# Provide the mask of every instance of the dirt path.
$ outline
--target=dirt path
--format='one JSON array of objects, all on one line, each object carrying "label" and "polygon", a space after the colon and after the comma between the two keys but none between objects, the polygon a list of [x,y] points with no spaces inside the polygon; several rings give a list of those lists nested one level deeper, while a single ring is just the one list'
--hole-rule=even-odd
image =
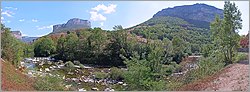
[{"label": "dirt path", "polygon": [[194,91],[194,90],[201,91],[245,91],[249,90],[249,62],[246,60],[239,63],[230,65],[225,68],[221,71],[212,76],[206,78],[199,81],[197,81],[193,83],[187,85],[181,90],[185,90]]}]

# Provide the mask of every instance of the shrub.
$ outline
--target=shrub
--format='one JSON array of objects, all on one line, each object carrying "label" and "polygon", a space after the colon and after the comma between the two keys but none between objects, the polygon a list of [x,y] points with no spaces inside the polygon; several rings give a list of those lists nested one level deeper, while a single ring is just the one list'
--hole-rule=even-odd
[{"label": "shrub", "polygon": [[208,58],[203,58],[199,61],[201,62],[198,62],[198,69],[193,70],[189,71],[188,75],[186,76],[185,83],[188,83],[194,80],[200,79],[205,77],[208,76],[209,76],[217,72],[222,69],[225,65],[225,63],[220,61],[216,60],[216,58],[212,57],[206,57]]},{"label": "shrub", "polygon": [[244,53],[238,53],[234,60],[236,62],[238,62],[244,60],[248,60],[248,55]]},{"label": "shrub", "polygon": [[36,89],[40,91],[63,91],[64,89],[63,83],[63,79],[56,77],[50,76],[46,76],[44,77],[37,77],[37,79],[34,86],[35,86]]},{"label": "shrub", "polygon": [[108,74],[103,72],[94,72],[95,78],[99,79],[103,79],[108,77]]},{"label": "shrub", "polygon": [[168,65],[167,65],[165,69],[164,68],[166,75],[170,75],[174,72],[180,71],[181,69],[181,65],[180,65],[175,62],[172,62]]},{"label": "shrub", "polygon": [[114,80],[120,80],[124,79],[123,72],[122,70],[116,67],[112,67],[111,70],[109,77]]},{"label": "shrub", "polygon": [[172,65],[168,65],[165,69],[165,71],[167,76],[172,74],[174,71],[175,67]]},{"label": "shrub", "polygon": [[79,64],[80,68],[84,68],[84,65],[83,64]]},{"label": "shrub", "polygon": [[69,68],[73,68],[74,66],[74,64],[70,61],[69,61],[65,63],[65,66]]}]

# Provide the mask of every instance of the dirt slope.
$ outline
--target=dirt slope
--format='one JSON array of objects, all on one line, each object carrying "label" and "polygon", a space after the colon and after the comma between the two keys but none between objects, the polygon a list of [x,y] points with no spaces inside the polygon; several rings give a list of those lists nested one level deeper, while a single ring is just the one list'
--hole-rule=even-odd
[{"label": "dirt slope", "polygon": [[4,62],[1,58],[1,84],[2,82],[1,86],[1,90],[6,91],[33,91],[35,90],[33,86],[34,80],[21,73],[20,71],[15,69],[15,67],[8,62]]},{"label": "dirt slope", "polygon": [[180,89],[180,90],[197,91],[247,91],[249,86],[249,66],[248,61],[242,61],[242,62],[235,64],[230,65],[225,68],[221,71],[212,76],[208,77],[203,79],[189,84]]}]

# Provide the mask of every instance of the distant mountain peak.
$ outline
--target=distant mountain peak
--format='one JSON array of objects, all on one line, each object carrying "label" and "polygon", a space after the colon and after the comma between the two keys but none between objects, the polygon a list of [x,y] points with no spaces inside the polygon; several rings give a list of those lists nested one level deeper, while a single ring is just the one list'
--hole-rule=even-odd
[{"label": "distant mountain peak", "polygon": [[167,8],[163,9],[155,14],[154,13],[153,18],[157,17],[166,16],[177,17],[183,19],[188,22],[197,26],[198,27],[209,28],[209,26],[210,22],[214,20],[215,16],[218,15],[222,18],[223,16],[223,10],[221,9],[219,9],[213,6],[201,3],[195,3],[197,4],[190,5],[176,6],[172,8]]},{"label": "distant mountain peak", "polygon": [[67,23],[63,24],[53,25],[53,34],[55,32],[68,31],[77,30],[78,29],[91,28],[91,22],[90,21],[77,18],[73,18],[69,20],[68,19]]}]

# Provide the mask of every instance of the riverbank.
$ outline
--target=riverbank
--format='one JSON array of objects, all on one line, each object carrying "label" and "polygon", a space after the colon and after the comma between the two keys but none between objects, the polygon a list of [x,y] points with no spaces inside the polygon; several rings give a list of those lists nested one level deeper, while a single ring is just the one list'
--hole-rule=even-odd
[{"label": "riverbank", "polygon": [[25,75],[14,67],[10,62],[4,62],[1,58],[1,87],[3,91],[35,91],[35,88],[33,86],[34,82],[33,78],[29,78],[29,77]]}]

